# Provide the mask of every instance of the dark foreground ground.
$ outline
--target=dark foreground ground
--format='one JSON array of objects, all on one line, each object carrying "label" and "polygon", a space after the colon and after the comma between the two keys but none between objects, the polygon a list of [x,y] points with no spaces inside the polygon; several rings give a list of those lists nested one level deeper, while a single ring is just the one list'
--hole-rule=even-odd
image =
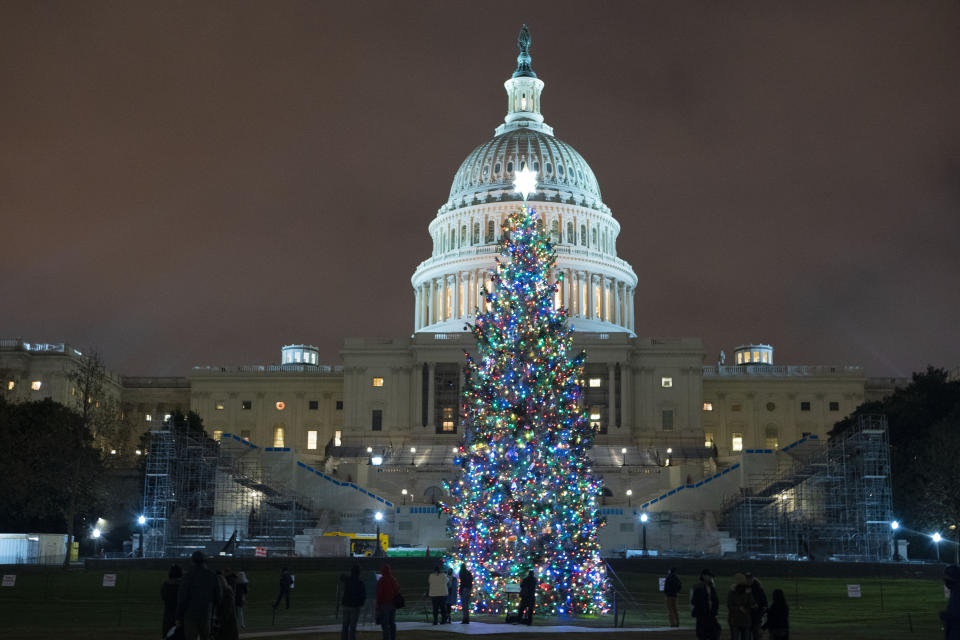
[{"label": "dark foreground ground", "polygon": [[[159,594],[165,571],[124,565],[119,568],[60,569],[3,569],[3,573],[17,572],[16,587],[0,588],[0,637],[5,640],[58,638],[148,640],[159,638],[162,612]],[[943,583],[932,577],[898,578],[882,577],[784,577],[760,576],[768,595],[776,588],[783,589],[791,608],[792,639],[839,638],[846,640],[870,640],[942,637],[937,614],[945,605]],[[313,628],[335,624],[338,568],[319,566],[295,569],[296,583],[290,611],[281,608],[275,616],[271,606],[277,590],[278,574],[276,568],[247,568],[251,588],[244,636],[253,639],[320,640],[339,638],[339,632]],[[566,636],[620,640],[680,640],[694,637],[689,609],[680,603],[682,630],[598,633],[601,628],[613,628],[613,616],[584,620],[538,619],[534,629],[490,629],[499,640]],[[626,627],[656,628],[666,626],[666,613],[658,588],[658,573],[647,572],[652,566],[619,567],[616,574],[635,599],[626,607]],[[414,623],[425,623],[423,595],[430,567],[409,564],[395,567],[408,603],[399,620]],[[437,640],[464,639],[458,624],[452,627],[402,628],[397,637]],[[583,625],[583,633],[558,633],[544,625]],[[722,600],[732,581],[732,575],[720,575],[717,580]],[[106,572],[118,574],[115,588],[101,586]],[[847,584],[860,584],[862,598],[848,598]],[[381,637],[377,631],[360,631],[358,638],[373,640]],[[694,582],[694,576],[681,572],[685,592]],[[500,624],[501,618],[477,616],[476,620]],[[480,625],[471,625],[471,636],[483,630]],[[865,574],[877,575],[865,568]]]}]

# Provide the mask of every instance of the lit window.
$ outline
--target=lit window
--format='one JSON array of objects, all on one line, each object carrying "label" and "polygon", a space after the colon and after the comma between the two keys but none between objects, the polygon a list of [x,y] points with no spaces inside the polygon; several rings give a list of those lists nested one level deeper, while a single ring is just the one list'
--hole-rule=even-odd
[{"label": "lit window", "polygon": [[704,432],[704,444],[705,448],[710,448],[714,446],[714,442],[715,436],[713,432]]},{"label": "lit window", "polygon": [[308,402],[308,409],[311,410],[318,410],[319,402],[316,400],[311,400],[309,401]]},{"label": "lit window", "polygon": [[375,387],[383,387],[384,385],[384,379],[381,377],[374,377],[372,380],[372,386]]},{"label": "lit window", "polygon": [[732,435],[731,445],[732,451],[742,451],[743,447],[743,436],[741,432],[733,432]]},{"label": "lit window", "polygon": [[301,351],[300,353],[299,351],[294,353],[294,358],[295,362],[299,363],[301,360]]},{"label": "lit window", "polygon": [[597,388],[601,386],[601,378],[590,378],[589,381],[589,387],[593,388]]},{"label": "lit window", "polygon": [[778,449],[778,429],[772,426],[765,429],[765,448],[770,449]]},{"label": "lit window", "polygon": [[242,410],[251,410],[252,408],[252,401],[242,401],[241,406]]},{"label": "lit window", "polygon": [[372,415],[371,426],[373,431],[382,431],[382,421],[383,411],[379,409],[372,410]]},{"label": "lit window", "polygon": [[307,433],[307,450],[316,450],[317,446],[318,432],[315,430],[309,430]]},{"label": "lit window", "polygon": [[148,413],[149,414],[145,414],[145,421],[147,422],[151,422],[153,418],[152,419],[152,415]]},{"label": "lit window", "polygon": [[341,441],[342,435],[342,431],[338,430],[334,432],[334,446],[338,447],[342,446]]},{"label": "lit window", "polygon": [[593,429],[600,430],[602,426],[601,419],[601,414],[598,412],[594,412],[590,414],[590,427]]},{"label": "lit window", "polygon": [[277,410],[282,412],[285,408],[285,402],[281,401],[277,401],[275,404]]},{"label": "lit window", "polygon": [[42,381],[38,380],[34,380],[36,381],[32,381],[31,386],[32,390],[37,391],[39,391],[42,387]]},{"label": "lit window", "polygon": [[662,429],[666,431],[673,430],[674,424],[674,414],[673,410],[662,410]]},{"label": "lit window", "polygon": [[737,364],[742,364],[743,362],[743,354],[738,352],[736,355],[737,357]]},{"label": "lit window", "polygon": [[12,390],[14,389],[16,384],[15,381],[11,380],[9,380],[7,384],[7,386],[8,390]]},{"label": "lit window", "polygon": [[703,410],[706,411],[712,411],[713,407],[711,402],[704,402],[703,405]]},{"label": "lit window", "polygon": [[276,448],[280,448],[284,447],[284,439],[285,431],[283,427],[275,427],[274,432],[274,439],[273,446]]},{"label": "lit window", "polygon": [[751,359],[750,352],[745,352],[743,355],[743,362],[746,363],[750,363]]},{"label": "lit window", "polygon": [[753,362],[760,362],[760,360],[759,351],[753,351]]},{"label": "lit window", "polygon": [[217,429],[213,431],[213,435],[212,436],[215,441],[221,441],[223,434],[223,430],[221,429]]},{"label": "lit window", "polygon": [[835,401],[831,401],[830,403],[829,401],[829,411],[839,411],[839,402]]},{"label": "lit window", "polygon": [[225,404],[223,400],[217,400],[215,404],[215,408],[218,412],[225,409]]},{"label": "lit window", "polygon": [[172,416],[173,415],[168,413],[164,415],[164,420],[165,422],[171,420]]},{"label": "lit window", "polygon": [[769,356],[768,352],[762,352],[761,356],[763,357],[761,359],[762,363],[767,363],[768,361],[768,356]]},{"label": "lit window", "polygon": [[672,377],[662,377],[661,380],[661,386],[664,388],[671,388],[673,385]]},{"label": "lit window", "polygon": [[242,439],[246,441],[250,441],[250,434],[251,434],[250,430],[241,430],[240,434]]},{"label": "lit window", "polygon": [[454,411],[454,407],[443,407],[442,412],[441,431],[446,432],[455,432]]}]

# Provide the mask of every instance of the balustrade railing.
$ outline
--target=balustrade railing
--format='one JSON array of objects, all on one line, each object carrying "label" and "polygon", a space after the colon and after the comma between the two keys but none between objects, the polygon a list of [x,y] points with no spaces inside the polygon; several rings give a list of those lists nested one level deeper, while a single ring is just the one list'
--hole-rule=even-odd
[{"label": "balustrade railing", "polygon": [[703,377],[795,377],[828,376],[859,377],[864,375],[863,367],[859,366],[794,365],[735,365],[731,366],[703,366]]}]

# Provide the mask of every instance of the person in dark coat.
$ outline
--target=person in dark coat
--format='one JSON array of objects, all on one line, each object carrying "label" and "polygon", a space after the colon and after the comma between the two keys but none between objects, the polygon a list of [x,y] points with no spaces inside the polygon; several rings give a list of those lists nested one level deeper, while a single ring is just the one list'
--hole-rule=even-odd
[{"label": "person in dark coat", "polygon": [[761,629],[768,630],[771,640],[788,640],[789,636],[789,609],[785,599],[784,592],[780,589],[775,589],[772,594],[772,602],[766,612],[767,620]]},{"label": "person in dark coat", "polygon": [[761,628],[764,616],[769,603],[765,592],[760,583],[749,571],[746,575],[747,587],[753,598],[756,605],[751,614],[751,634],[754,639],[759,639],[761,632]]},{"label": "person in dark coat", "polygon": [[222,590],[218,578],[205,564],[205,555],[197,549],[192,555],[193,568],[183,579],[178,594],[177,625],[184,627],[184,640],[209,640],[211,636],[211,620],[214,608],[221,598]]},{"label": "person in dark coat", "polygon": [[245,605],[248,593],[248,580],[245,571],[241,571],[237,574],[234,588],[235,596],[236,616],[239,628],[245,628]]},{"label": "person in dark coat", "polygon": [[446,570],[447,580],[447,596],[445,604],[444,617],[444,623],[448,624],[452,624],[452,609],[456,606],[458,597],[458,586],[459,584],[457,576],[453,574],[453,569],[448,567]]},{"label": "person in dark coat", "polygon": [[376,624],[376,592],[378,581],[378,576],[375,570],[371,570],[363,573],[363,582],[365,587],[366,599],[366,605],[364,608],[364,615],[369,624]]},{"label": "person in dark coat", "polygon": [[221,589],[221,597],[215,608],[215,630],[211,636],[216,640],[239,640],[239,630],[236,619],[235,596],[231,583],[236,579],[232,573],[228,575],[218,573],[218,578]]},{"label": "person in dark coat", "polygon": [[728,612],[728,620],[732,640],[751,640],[752,611],[757,607],[748,587],[746,576],[739,572],[735,576],[735,583],[728,594],[727,602]]},{"label": "person in dark coat", "polygon": [[397,580],[392,574],[389,564],[384,564],[381,569],[381,577],[377,583],[376,594],[376,618],[381,626],[383,640],[396,640],[396,599],[400,593],[400,588]]},{"label": "person in dark coat", "polygon": [[462,624],[469,624],[470,611],[472,598],[473,580],[473,575],[468,569],[465,563],[462,563],[459,573],[459,595],[463,613],[462,620]]},{"label": "person in dark coat", "polygon": [[283,567],[281,572],[280,583],[280,590],[273,606],[276,609],[284,598],[286,602],[286,609],[290,609],[290,593],[293,582],[293,578],[290,573],[287,567]]},{"label": "person in dark coat", "polygon": [[360,577],[360,567],[357,563],[351,567],[351,575],[345,580],[343,596],[341,602],[343,609],[343,616],[341,640],[356,640],[356,630],[361,610],[366,600],[366,589]]},{"label": "person in dark coat", "polygon": [[696,620],[696,636],[698,640],[718,640],[720,627],[717,618],[719,607],[719,600],[714,583],[714,577],[710,569],[705,569],[701,572],[699,581],[691,590],[690,601],[692,606],[691,614]]},{"label": "person in dark coat", "polygon": [[176,623],[176,617],[178,601],[178,594],[182,580],[183,573],[181,568],[177,563],[169,567],[168,578],[161,587],[161,598],[164,605],[162,625],[162,637],[167,638],[170,630],[176,628],[174,635],[169,636],[175,640],[183,640],[184,631],[182,627],[178,627]]},{"label": "person in dark coat", "polygon": [[944,576],[944,582],[950,593],[946,610],[940,614],[940,618],[944,626],[944,636],[945,640],[960,640],[960,566],[956,565],[950,565],[945,569]]},{"label": "person in dark coat", "polygon": [[522,624],[532,625],[533,612],[535,605],[535,600],[536,580],[534,576],[534,572],[531,570],[521,583],[520,588],[520,604],[519,617]]},{"label": "person in dark coat", "polygon": [[664,581],[664,593],[668,615],[669,626],[674,627],[679,627],[679,616],[677,606],[677,601],[678,595],[682,589],[682,584],[675,567],[671,567]]}]

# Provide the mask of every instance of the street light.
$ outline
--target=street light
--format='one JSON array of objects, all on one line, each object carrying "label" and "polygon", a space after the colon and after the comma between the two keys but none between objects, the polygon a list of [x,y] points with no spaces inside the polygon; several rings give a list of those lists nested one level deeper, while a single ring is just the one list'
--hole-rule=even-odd
[{"label": "street light", "polygon": [[900,525],[901,524],[897,521],[895,520],[890,523],[890,525],[891,529],[895,531],[899,529]]},{"label": "street light", "polygon": [[633,493],[631,488],[626,491],[626,495],[628,498],[628,507],[631,506],[631,498]]},{"label": "street light", "polygon": [[935,532],[931,537],[934,543],[935,543],[937,556],[937,561],[940,562],[940,551],[939,544],[943,538],[939,532]]},{"label": "street light", "polygon": [[640,519],[642,526],[642,555],[647,556],[647,547],[646,524],[648,520],[648,516],[647,513],[641,513]]},{"label": "street light", "polygon": [[143,544],[144,540],[144,534],[143,529],[146,522],[146,517],[142,514],[138,516],[137,521],[140,530],[139,533],[139,542],[138,557],[144,557],[144,548]]},{"label": "street light", "polygon": [[403,497],[403,504],[405,505],[407,494],[408,496],[408,492],[406,489],[402,489],[401,493]]},{"label": "street light", "polygon": [[379,511],[375,513],[375,520],[379,522],[383,520],[383,516],[384,517],[382,512]]}]

